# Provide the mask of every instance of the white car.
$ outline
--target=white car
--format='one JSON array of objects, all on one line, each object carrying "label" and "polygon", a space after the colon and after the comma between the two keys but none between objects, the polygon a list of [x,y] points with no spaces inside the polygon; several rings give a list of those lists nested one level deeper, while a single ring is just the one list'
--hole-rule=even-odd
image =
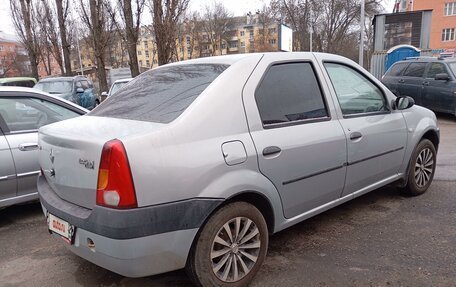
[{"label": "white car", "polygon": [[104,92],[102,94],[103,97],[109,97],[115,93],[121,88],[131,81],[134,78],[125,78],[127,79],[123,79],[117,80],[112,84],[110,89],[108,93]]}]

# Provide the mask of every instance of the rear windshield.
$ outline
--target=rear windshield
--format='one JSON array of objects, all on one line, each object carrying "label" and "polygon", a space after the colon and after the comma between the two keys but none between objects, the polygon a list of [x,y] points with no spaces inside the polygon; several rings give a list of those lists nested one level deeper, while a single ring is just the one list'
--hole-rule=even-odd
[{"label": "rear windshield", "polygon": [[72,81],[65,80],[63,81],[49,81],[39,82],[33,87],[36,89],[52,94],[61,94],[72,93],[73,83]]},{"label": "rear windshield", "polygon": [[400,76],[409,63],[400,63],[393,65],[386,74],[388,76]]},{"label": "rear windshield", "polygon": [[228,66],[220,64],[189,64],[183,65],[173,66],[150,70],[135,78],[107,99],[98,107],[88,114],[89,115],[164,123],[169,123],[178,117]]}]

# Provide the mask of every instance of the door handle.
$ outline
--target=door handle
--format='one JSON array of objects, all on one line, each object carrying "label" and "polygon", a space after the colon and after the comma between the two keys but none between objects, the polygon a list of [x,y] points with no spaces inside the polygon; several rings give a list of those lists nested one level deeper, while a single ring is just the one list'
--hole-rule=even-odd
[{"label": "door handle", "polygon": [[280,153],[281,151],[281,149],[279,147],[275,146],[270,146],[263,149],[263,156],[268,156]]},{"label": "door handle", "polygon": [[406,82],[402,79],[399,79],[398,81],[399,83],[403,83]]},{"label": "door handle", "polygon": [[39,146],[38,145],[37,143],[22,143],[24,144],[20,144],[18,148],[19,148],[20,151],[26,151],[37,150]]},{"label": "door handle", "polygon": [[356,140],[361,138],[362,136],[363,135],[359,132],[354,132],[350,134],[350,140]]}]

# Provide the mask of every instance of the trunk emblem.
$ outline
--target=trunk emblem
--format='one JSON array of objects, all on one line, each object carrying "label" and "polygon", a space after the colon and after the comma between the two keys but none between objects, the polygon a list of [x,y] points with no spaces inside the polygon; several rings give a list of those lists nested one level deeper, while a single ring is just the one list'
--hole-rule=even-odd
[{"label": "trunk emblem", "polygon": [[90,169],[94,169],[94,161],[92,161],[85,159],[80,158],[79,160],[79,164],[84,165],[85,168]]},{"label": "trunk emblem", "polygon": [[51,148],[49,155],[50,160],[53,165],[55,157],[55,155],[54,157],[53,151]]}]

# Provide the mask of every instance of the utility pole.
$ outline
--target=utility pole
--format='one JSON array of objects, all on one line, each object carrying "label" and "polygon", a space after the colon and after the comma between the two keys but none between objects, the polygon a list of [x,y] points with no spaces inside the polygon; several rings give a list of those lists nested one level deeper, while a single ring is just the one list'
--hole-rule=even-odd
[{"label": "utility pole", "polygon": [[365,0],[361,0],[361,7],[360,26],[360,35],[359,54],[359,65],[363,67],[364,61],[363,62],[364,57],[364,35],[365,15]]}]

